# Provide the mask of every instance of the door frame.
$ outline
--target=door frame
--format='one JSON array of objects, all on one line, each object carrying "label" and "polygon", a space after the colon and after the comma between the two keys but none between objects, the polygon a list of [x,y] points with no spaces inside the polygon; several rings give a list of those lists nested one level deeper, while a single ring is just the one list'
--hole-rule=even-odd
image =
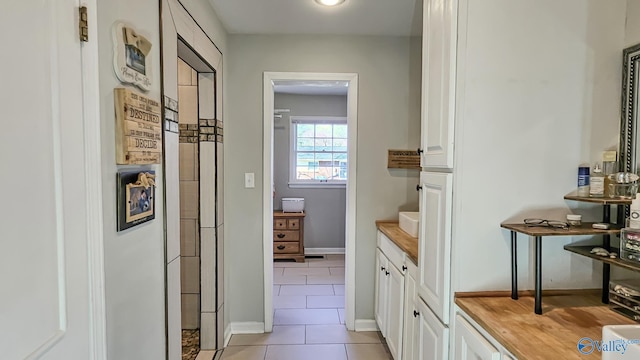
[{"label": "door frame", "polygon": [[355,330],[355,264],[356,218],[356,183],[357,135],[358,73],[317,73],[295,72],[264,72],[263,91],[263,239],[264,263],[264,332],[271,332],[273,328],[273,205],[273,166],[274,88],[274,81],[345,81],[349,83],[347,94],[348,156],[348,177],[346,189],[345,256],[345,322],[348,330]]}]

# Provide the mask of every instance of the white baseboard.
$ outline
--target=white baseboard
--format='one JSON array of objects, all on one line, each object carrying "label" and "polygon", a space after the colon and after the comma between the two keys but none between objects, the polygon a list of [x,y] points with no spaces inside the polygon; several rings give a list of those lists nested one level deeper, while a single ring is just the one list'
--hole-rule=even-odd
[{"label": "white baseboard", "polygon": [[265,327],[264,322],[231,322],[230,325],[230,335],[237,334],[257,334],[264,333],[264,329]]},{"label": "white baseboard", "polygon": [[334,254],[345,254],[345,248],[305,248],[304,251],[305,251],[305,255],[315,255]]},{"label": "white baseboard", "polygon": [[223,347],[227,347],[230,341],[232,334],[231,327],[231,323],[229,323],[226,327],[224,331],[224,342]]},{"label": "white baseboard", "polygon": [[357,332],[364,331],[378,331],[378,329],[377,324],[375,320],[361,319],[356,319],[355,322],[354,330]]}]

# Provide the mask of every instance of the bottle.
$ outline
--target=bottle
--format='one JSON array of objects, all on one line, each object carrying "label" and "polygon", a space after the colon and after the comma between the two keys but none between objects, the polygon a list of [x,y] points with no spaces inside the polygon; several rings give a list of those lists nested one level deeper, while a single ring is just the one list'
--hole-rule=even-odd
[{"label": "bottle", "polygon": [[578,170],[578,183],[577,196],[588,197],[589,195],[589,167],[581,166],[580,166]]},{"label": "bottle", "polygon": [[605,177],[605,186],[604,188],[605,196],[610,196],[610,192],[609,185],[611,182],[610,176],[618,171],[617,156],[617,151],[604,151],[602,157],[602,163],[603,173]]},{"label": "bottle", "polygon": [[589,197],[604,197],[604,188],[605,178],[599,163],[596,163],[593,168],[593,172],[590,177],[590,182]]},{"label": "bottle", "polygon": [[636,229],[640,229],[640,193],[638,193],[630,206],[630,212],[629,227],[632,228]]}]

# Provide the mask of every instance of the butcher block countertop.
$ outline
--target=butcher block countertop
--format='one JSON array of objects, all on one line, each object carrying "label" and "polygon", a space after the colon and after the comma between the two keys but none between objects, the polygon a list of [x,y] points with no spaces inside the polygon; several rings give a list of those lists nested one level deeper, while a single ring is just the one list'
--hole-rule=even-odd
[{"label": "butcher block countertop", "polygon": [[[455,303],[519,360],[578,359],[586,359],[577,349],[578,341],[585,337],[600,341],[602,337],[602,327],[606,325],[623,324],[638,324],[630,319],[616,313],[600,302],[600,290],[565,290],[561,291],[549,291],[543,298],[543,315],[534,314],[534,297],[525,295],[514,301],[506,292],[484,293],[456,293]],[[599,358],[600,354],[595,350],[592,357]]]},{"label": "butcher block countertop", "polygon": [[399,222],[392,220],[378,220],[376,223],[377,229],[385,235],[402,250],[406,253],[409,258],[417,265],[418,263],[418,238],[411,236],[399,227]]}]

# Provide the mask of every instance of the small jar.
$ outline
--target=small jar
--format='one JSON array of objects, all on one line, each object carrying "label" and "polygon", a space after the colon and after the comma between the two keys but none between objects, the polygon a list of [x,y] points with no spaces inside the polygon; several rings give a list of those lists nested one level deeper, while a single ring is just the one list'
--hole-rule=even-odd
[{"label": "small jar", "polygon": [[570,226],[581,226],[581,215],[573,214],[567,214],[566,218],[569,225]]}]

